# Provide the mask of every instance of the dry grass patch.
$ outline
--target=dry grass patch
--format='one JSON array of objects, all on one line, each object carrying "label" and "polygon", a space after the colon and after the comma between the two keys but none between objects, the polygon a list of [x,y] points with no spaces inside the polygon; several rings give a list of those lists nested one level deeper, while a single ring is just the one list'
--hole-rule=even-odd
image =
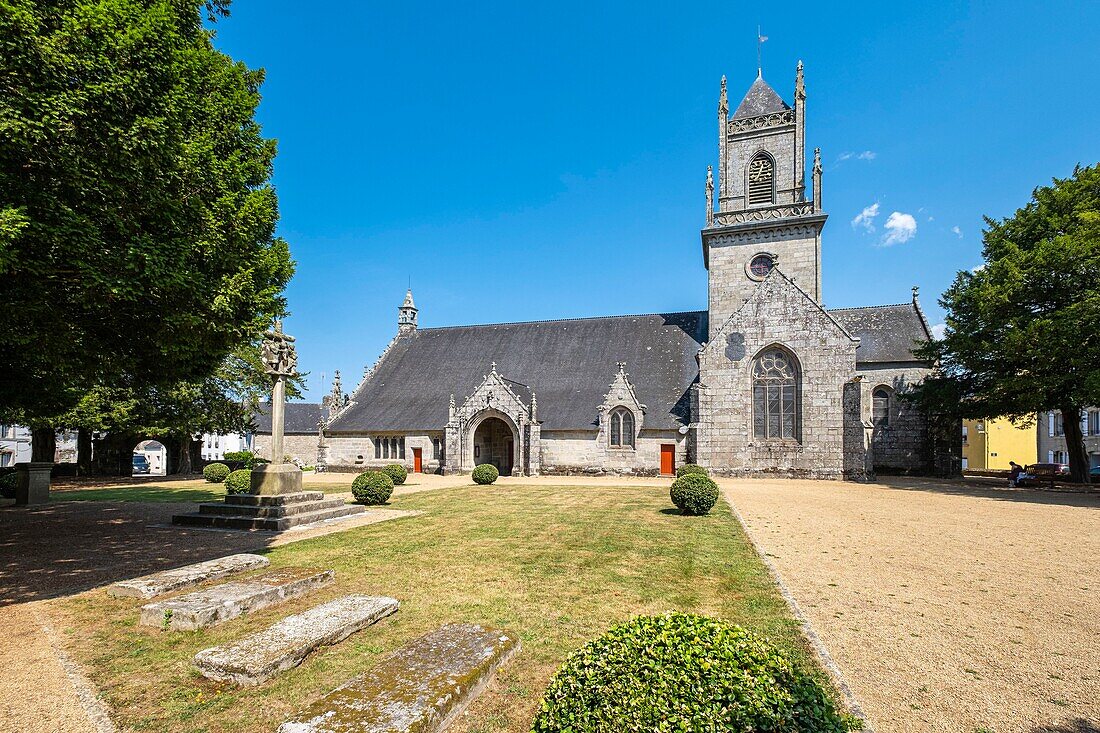
[{"label": "dry grass patch", "polygon": [[[522,636],[523,649],[454,729],[469,731],[527,731],[546,683],[567,654],[614,623],[635,615],[677,609],[727,618],[763,634],[807,664],[811,664],[803,639],[758,558],[724,503],[705,517],[684,517],[670,513],[667,489],[650,487],[544,487],[491,485],[409,494],[390,500],[394,508],[423,510],[421,515],[269,549],[270,567],[300,566],[334,568],[338,581],[317,594],[202,631],[165,633],[136,626],[138,603],[108,598],[100,589],[52,604],[69,652],[86,666],[124,730],[269,732],[294,711],[371,666],[378,656],[446,622],[478,622],[507,628]],[[235,640],[285,616],[351,592],[392,595],[403,602],[397,614],[308,660],[264,685],[244,691],[204,680],[189,663],[199,649]]]}]

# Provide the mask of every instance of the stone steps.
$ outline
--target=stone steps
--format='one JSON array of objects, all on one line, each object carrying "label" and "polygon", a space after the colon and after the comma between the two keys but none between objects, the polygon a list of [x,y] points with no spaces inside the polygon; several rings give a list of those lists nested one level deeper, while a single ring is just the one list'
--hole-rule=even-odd
[{"label": "stone steps", "polygon": [[265,518],[280,518],[346,506],[345,501],[340,498],[322,499],[287,504],[257,505],[222,503],[203,503],[199,505],[199,513],[208,515],[249,516]]},{"label": "stone steps", "polygon": [[264,573],[242,581],[226,583],[171,599],[148,604],[142,607],[139,621],[141,625],[159,627],[169,630],[193,630],[219,624],[248,612],[254,611],[304,595],[333,581],[335,576],[332,570],[318,571],[299,568],[287,568]]},{"label": "stone steps", "polygon": [[225,504],[256,506],[268,506],[285,505],[322,500],[326,495],[320,491],[302,491],[287,494],[275,495],[240,494],[230,494],[225,497]]},{"label": "stone steps", "polygon": [[[280,508],[289,509],[278,505],[254,505],[250,507],[240,507],[244,513],[236,514],[223,514],[211,509],[194,513],[172,516],[173,525],[244,530],[280,531],[307,524],[358,514],[365,511],[365,507],[345,503],[339,499],[323,499],[294,505],[295,513],[287,515],[266,516],[267,511]],[[232,505],[215,505],[224,507]]]},{"label": "stone steps", "polygon": [[359,595],[349,595],[286,618],[264,630],[249,636],[231,645],[205,649],[195,654],[194,663],[203,675],[213,680],[234,682],[241,685],[255,685],[301,663],[309,653],[321,646],[335,644],[398,610],[399,602],[394,598]]},{"label": "stone steps", "polygon": [[149,599],[186,587],[240,572],[259,569],[269,565],[270,561],[263,556],[252,554],[236,554],[229,556],[163,571],[112,584],[107,589],[107,594],[114,597],[123,597]]},{"label": "stone steps", "polygon": [[279,733],[436,733],[447,728],[482,691],[496,670],[520,648],[520,641],[514,634],[473,624],[450,624],[416,639],[386,657],[370,671],[335,690],[280,726]]}]

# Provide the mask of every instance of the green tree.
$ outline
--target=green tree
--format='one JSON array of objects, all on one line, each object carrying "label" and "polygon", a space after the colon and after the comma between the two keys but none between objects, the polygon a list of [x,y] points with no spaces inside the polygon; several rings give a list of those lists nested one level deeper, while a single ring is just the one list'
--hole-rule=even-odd
[{"label": "green tree", "polygon": [[918,391],[917,398],[934,412],[957,411],[962,417],[989,418],[1003,415],[1022,421],[1040,411],[1061,410],[1073,480],[1089,481],[1089,463],[1081,429],[1081,413],[1087,406],[1100,404],[1100,367],[1096,364],[1100,346],[1100,165],[1075,168],[1073,176],[1034,190],[1030,203],[1000,222],[987,217],[983,253],[985,266],[973,272],[960,272],[939,303],[947,310],[945,337],[924,347],[922,356],[938,363],[939,372]]},{"label": "green tree", "polygon": [[235,348],[252,340],[286,309],[281,293],[294,270],[286,243],[274,235],[278,202],[269,181],[276,148],[253,120],[264,72],[249,69],[212,47],[213,32],[203,22],[227,15],[227,0],[173,0],[0,0],[0,304],[6,316],[0,335],[0,415],[38,421],[74,408],[91,390],[133,391],[206,380]]}]

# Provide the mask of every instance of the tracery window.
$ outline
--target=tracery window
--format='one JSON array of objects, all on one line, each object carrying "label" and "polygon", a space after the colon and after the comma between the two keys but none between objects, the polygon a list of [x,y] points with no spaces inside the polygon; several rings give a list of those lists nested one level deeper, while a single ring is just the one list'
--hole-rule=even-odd
[{"label": "tracery window", "polygon": [[758,356],[753,365],[753,429],[755,438],[771,440],[799,440],[799,375],[797,365],[792,355],[780,348],[772,348]]},{"label": "tracery window", "polygon": [[774,203],[774,163],[771,157],[766,153],[760,152],[749,161],[748,172],[748,205],[765,205]]},{"label": "tracery window", "polygon": [[888,426],[890,422],[890,392],[885,388],[880,387],[874,390],[872,397],[872,422],[876,427],[881,426]]},{"label": "tracery window", "polygon": [[633,413],[628,409],[621,407],[613,410],[609,418],[610,436],[609,444],[613,447],[635,447],[635,423]]},{"label": "tracery window", "polygon": [[774,259],[771,255],[765,254],[758,254],[752,258],[749,265],[749,269],[752,276],[758,279],[763,279],[769,274],[774,265]]}]

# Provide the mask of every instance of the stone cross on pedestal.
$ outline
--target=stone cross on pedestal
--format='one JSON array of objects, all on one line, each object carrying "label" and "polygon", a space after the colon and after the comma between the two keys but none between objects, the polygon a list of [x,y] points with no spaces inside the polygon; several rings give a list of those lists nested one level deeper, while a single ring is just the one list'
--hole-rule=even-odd
[{"label": "stone cross on pedestal", "polygon": [[265,372],[274,378],[271,403],[272,431],[272,450],[271,463],[253,468],[250,491],[254,494],[283,494],[301,491],[301,473],[297,466],[284,463],[285,398],[287,378],[297,374],[297,357],[293,337],[283,333],[281,321],[276,320],[272,331],[265,333],[261,347],[261,359]]}]

